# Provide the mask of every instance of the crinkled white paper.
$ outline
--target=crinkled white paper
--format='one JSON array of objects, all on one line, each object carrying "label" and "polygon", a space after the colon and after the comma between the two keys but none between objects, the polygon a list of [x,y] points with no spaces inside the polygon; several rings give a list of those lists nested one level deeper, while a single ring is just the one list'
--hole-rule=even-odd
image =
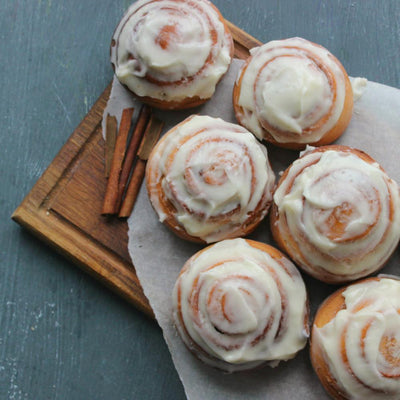
[{"label": "crinkled white paper", "polygon": [[[308,345],[295,359],[282,363],[274,369],[267,367],[251,372],[226,374],[205,365],[196,359],[185,347],[178,336],[172,322],[171,297],[172,289],[181,268],[187,259],[202,247],[186,242],[178,238],[160,223],[148,200],[146,191],[143,185],[132,215],[129,220],[129,251],[138,276],[162,329],[187,395],[190,400],[219,399],[246,400],[268,399],[273,400],[282,399],[320,400],[329,398],[323,389],[313,371],[309,360]],[[400,181],[400,164],[397,157],[400,152],[400,90],[375,83],[369,82],[363,96],[356,103],[352,120],[346,132],[337,142],[364,150],[379,162],[393,179]],[[235,60],[229,72],[219,85],[214,97],[206,105],[190,111],[180,112],[159,112],[159,117],[167,122],[164,132],[191,113],[206,114],[222,118],[228,121],[235,122],[232,104],[232,89],[241,61]],[[320,303],[337,288],[319,282],[303,274],[309,294],[312,316]],[[298,157],[298,152],[284,150],[267,145],[271,163],[276,173],[283,170]],[[111,100],[109,106],[112,114],[116,114],[115,109],[132,105],[131,96],[119,97],[119,91],[126,91],[120,85],[113,94],[119,101]],[[265,220],[250,238],[273,244],[270,234],[267,220]],[[381,273],[400,275],[400,254],[398,249]]]}]

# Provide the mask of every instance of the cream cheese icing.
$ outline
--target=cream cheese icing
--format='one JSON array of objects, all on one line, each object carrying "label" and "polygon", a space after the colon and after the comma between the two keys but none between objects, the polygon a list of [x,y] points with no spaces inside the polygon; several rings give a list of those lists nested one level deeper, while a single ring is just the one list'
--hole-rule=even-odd
[{"label": "cream cheese icing", "polygon": [[[349,286],[343,293],[345,301],[345,309],[340,310],[330,322],[319,328],[314,325],[313,332],[313,338],[322,349],[324,358],[339,387],[347,393],[349,399],[400,399],[400,280],[383,278],[379,280],[370,280]],[[346,345],[343,351],[343,339]],[[347,359],[345,363],[343,357]]]},{"label": "cream cheese icing", "polygon": [[191,258],[185,265],[176,283],[173,294],[174,316],[177,328],[188,347],[193,349],[193,343],[202,350],[196,354],[204,361],[217,367],[230,371],[252,368],[269,360],[274,367],[281,360],[291,359],[305,346],[308,336],[308,329],[305,325],[307,312],[307,297],[305,287],[300,274],[291,262],[280,253],[278,257],[252,246],[245,239],[234,239],[220,242],[210,247]]},{"label": "cream cheese icing", "polygon": [[[175,210],[174,219],[186,232],[207,242],[212,242],[243,234],[242,224],[251,219],[255,211],[260,221],[267,212],[271,200],[275,177],[269,163],[266,149],[254,138],[252,134],[240,126],[226,122],[220,119],[206,116],[191,116],[168,133],[154,150],[148,163],[148,177],[147,181],[150,199],[162,222],[168,217],[160,200],[160,196],[171,202]],[[163,194],[159,193],[160,181]]]},{"label": "cream cheese icing", "polygon": [[292,164],[286,177],[279,186],[274,195],[274,200],[280,216],[276,226],[281,234],[286,231],[285,224],[296,244],[287,243],[297,263],[316,277],[327,273],[331,280],[343,281],[364,276],[371,273],[384,263],[394,250],[398,243],[400,235],[400,215],[399,190],[397,184],[387,176],[377,163],[369,163],[350,152],[329,150],[322,152],[308,152]]},{"label": "cream cheese icing", "polygon": [[232,39],[214,7],[207,0],[187,0],[183,1],[169,0],[139,0],[128,9],[114,33],[111,49],[111,61],[114,66],[117,78],[137,95],[149,97],[165,101],[178,101],[197,96],[203,99],[211,97],[219,80],[229,67],[231,60]]}]

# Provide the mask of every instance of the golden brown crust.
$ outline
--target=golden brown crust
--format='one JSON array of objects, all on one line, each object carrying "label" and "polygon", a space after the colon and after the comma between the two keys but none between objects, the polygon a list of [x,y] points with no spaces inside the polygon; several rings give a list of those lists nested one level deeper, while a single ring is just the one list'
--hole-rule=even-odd
[{"label": "golden brown crust", "polygon": [[203,104],[210,99],[202,99],[196,96],[197,97],[186,98],[181,101],[163,101],[159,99],[153,98],[147,96],[143,97],[137,95],[132,92],[140,101],[152,107],[164,110],[182,110],[199,106]]}]

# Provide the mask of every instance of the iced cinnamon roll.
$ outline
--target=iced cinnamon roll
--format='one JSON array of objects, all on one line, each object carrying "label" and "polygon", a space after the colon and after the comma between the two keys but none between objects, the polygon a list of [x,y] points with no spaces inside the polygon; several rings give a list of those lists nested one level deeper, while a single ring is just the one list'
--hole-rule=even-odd
[{"label": "iced cinnamon roll", "polygon": [[221,119],[204,116],[191,116],[166,133],[153,150],[147,163],[146,174],[147,188],[150,200],[161,221],[182,238],[198,242],[213,242],[229,238],[247,235],[259,224],[266,214],[272,200],[272,192],[274,188],[275,177],[269,163],[266,149],[256,140],[252,134],[240,126],[226,122]]},{"label": "iced cinnamon roll", "polygon": [[143,101],[155,107],[166,109],[182,109],[196,106],[203,103],[213,95],[216,85],[229,68],[233,54],[233,40],[224,20],[218,10],[208,0],[139,0],[128,9],[114,32],[111,47],[111,60],[117,79]]},{"label": "iced cinnamon roll", "polygon": [[311,345],[311,358],[314,369],[326,390],[334,399],[341,400],[353,399],[384,400],[396,400],[400,398],[400,280],[383,276],[382,277],[366,279],[335,292],[320,307],[316,315],[312,330]]},{"label": "iced cinnamon roll", "polygon": [[286,170],[278,184],[271,213],[271,227],[274,238],[278,244],[292,259],[297,265],[316,278],[329,283],[347,282],[366,276],[380,269],[395,250],[400,238],[400,215],[399,188],[376,161],[362,151],[344,146],[331,145],[309,150]]},{"label": "iced cinnamon roll", "polygon": [[237,120],[260,139],[264,139],[278,146],[295,149],[304,148],[307,144],[322,145],[331,143],[343,133],[351,119],[353,106],[353,97],[352,88],[347,73],[339,61],[325,48],[301,38],[292,38],[270,42],[251,50],[251,55],[240,71],[233,92],[233,102]]},{"label": "iced cinnamon roll", "polygon": [[231,372],[255,368],[266,363],[274,367],[281,361],[293,358],[306,344],[309,333],[308,320],[308,304],[305,286],[300,274],[291,261],[276,249],[263,243],[242,239],[234,239],[220,242],[204,249],[197,253],[186,262],[176,283],[173,294],[174,318],[177,329],[188,348],[199,358],[206,363],[220,369]]}]

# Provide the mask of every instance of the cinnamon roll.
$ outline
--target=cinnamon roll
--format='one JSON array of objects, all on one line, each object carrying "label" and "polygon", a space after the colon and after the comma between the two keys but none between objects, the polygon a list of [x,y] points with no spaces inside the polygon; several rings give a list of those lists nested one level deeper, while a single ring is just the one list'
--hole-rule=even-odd
[{"label": "cinnamon roll", "polygon": [[275,194],[271,216],[271,227],[274,238],[278,244],[292,259],[297,265],[316,278],[329,283],[347,282],[366,276],[380,269],[395,250],[400,238],[400,216],[399,189],[396,183],[390,179],[380,165],[364,152],[346,146],[330,145],[307,151],[286,170],[280,180]]},{"label": "cinnamon roll", "polygon": [[150,200],[160,219],[179,236],[185,239],[197,242],[213,242],[234,237],[243,236],[251,232],[265,216],[271,203],[275,177],[269,163],[266,149],[255,139],[253,135],[240,126],[226,122],[221,119],[204,116],[191,116],[169,131],[154,148],[147,163],[146,174],[147,188]]},{"label": "cinnamon roll", "polygon": [[166,109],[182,109],[196,106],[203,103],[213,95],[217,83],[227,71],[231,62],[234,50],[232,37],[223,18],[217,9],[207,0],[139,0],[128,9],[114,32],[111,47],[111,62],[117,78],[123,84],[143,101],[155,107]]},{"label": "cinnamon roll", "polygon": [[351,399],[386,400],[398,400],[400,396],[400,283],[398,279],[382,277],[372,278],[353,284],[334,293],[321,305],[316,315],[312,330],[311,345],[310,349],[312,364],[321,382],[327,391],[334,399],[341,400]]},{"label": "cinnamon roll", "polygon": [[352,88],[347,73],[339,61],[325,48],[301,38],[291,38],[283,40],[273,41],[251,50],[251,55],[240,71],[233,92],[233,102],[237,120],[260,139],[264,139],[278,146],[294,149],[304,148],[307,144],[322,145],[331,143],[343,133],[351,119],[353,106],[353,97]]},{"label": "cinnamon roll", "polygon": [[266,363],[274,367],[282,360],[291,359],[305,346],[309,335],[308,318],[308,302],[305,286],[300,274],[291,261],[276,249],[263,243],[242,239],[234,239],[220,242],[204,249],[192,256],[185,264],[175,285],[173,293],[174,318],[176,326],[184,342],[193,353],[204,362],[217,368],[230,372],[254,368]]}]

